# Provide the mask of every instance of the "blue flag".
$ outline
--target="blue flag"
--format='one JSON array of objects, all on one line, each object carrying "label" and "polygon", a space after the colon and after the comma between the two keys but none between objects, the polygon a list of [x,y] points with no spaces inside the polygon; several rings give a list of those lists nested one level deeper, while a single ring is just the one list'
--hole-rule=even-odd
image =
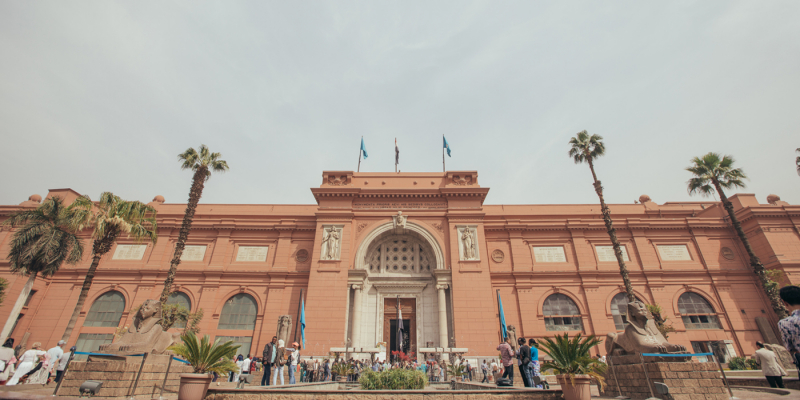
[{"label": "blue flag", "polygon": [[500,322],[503,338],[504,339],[508,337],[506,322],[504,317],[504,313],[501,299],[499,291],[498,292],[498,303]]},{"label": "blue flag", "polygon": [[304,332],[306,324],[305,322],[304,305],[304,301],[301,297],[301,309],[300,322],[301,332],[302,348],[305,349],[305,337]]},{"label": "blue flag", "polygon": [[361,143],[361,148],[360,148],[363,154],[364,159],[368,158],[367,150],[366,152],[364,141],[362,136]]},{"label": "blue flag", "polygon": [[443,147],[447,150],[447,154],[450,158],[451,156],[451,150],[449,145],[444,136],[443,137]]}]

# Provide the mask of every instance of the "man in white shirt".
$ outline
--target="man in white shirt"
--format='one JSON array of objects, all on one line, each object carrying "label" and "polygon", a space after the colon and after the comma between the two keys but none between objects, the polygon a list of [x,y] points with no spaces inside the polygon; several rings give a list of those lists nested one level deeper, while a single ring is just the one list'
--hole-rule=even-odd
[{"label": "man in white shirt", "polygon": [[57,368],[58,365],[60,365],[60,361],[64,354],[62,347],[66,344],[66,341],[60,340],[55,347],[51,348],[46,352],[49,354],[51,366],[48,376],[48,380],[52,373],[53,369]]},{"label": "man in white shirt", "polygon": [[68,363],[71,353],[69,351],[63,354],[62,353],[61,359],[57,366],[55,382],[60,382],[63,376]]},{"label": "man in white shirt", "polygon": [[250,354],[248,354],[246,358],[244,360],[242,364],[240,374],[250,374],[250,367],[251,361]]},{"label": "man in white shirt", "polygon": [[297,342],[293,342],[291,347],[285,348],[285,351],[290,353],[288,363],[289,380],[289,384],[295,384],[296,382],[295,374],[297,370],[297,366],[299,358],[299,345]]}]

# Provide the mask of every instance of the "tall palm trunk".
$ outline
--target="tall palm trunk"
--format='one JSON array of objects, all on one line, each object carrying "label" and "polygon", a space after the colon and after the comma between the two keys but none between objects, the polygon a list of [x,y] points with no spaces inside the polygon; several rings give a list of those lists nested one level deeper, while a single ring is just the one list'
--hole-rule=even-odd
[{"label": "tall palm trunk", "polygon": [[109,252],[120,231],[116,228],[110,228],[103,239],[96,239],[93,243],[93,253],[92,262],[85,277],[78,300],[61,340],[68,341],[76,324],[79,317],[80,313],[83,308],[96,273],[96,270],[102,257]]},{"label": "tall palm trunk", "polygon": [[185,247],[185,243],[188,237],[195,212],[202,193],[207,175],[208,167],[202,166],[195,171],[192,184],[189,199],[176,245],[174,254],[167,277],[164,284],[164,288],[160,297],[160,302],[165,303],[170,295],[177,268],[181,261],[181,257]]},{"label": "tall palm trunk", "polygon": [[788,314],[781,300],[777,289],[777,285],[772,284],[763,265],[760,260],[755,254],[743,230],[740,222],[736,216],[731,202],[730,202],[716,179],[711,179],[720,197],[721,201],[731,220],[732,224],[744,247],[750,259],[750,264],[755,274],[758,278],[764,291],[767,295],[771,303],[773,309],[779,319],[787,318]]},{"label": "tall palm trunk", "polygon": [[629,274],[625,264],[620,244],[615,231],[610,214],[610,211],[604,200],[601,183],[597,178],[595,171],[594,171],[592,159],[589,157],[587,159],[594,181],[594,187],[600,201],[601,209],[607,232],[611,240],[615,255],[619,265],[620,273],[622,277],[626,292],[628,302],[635,302],[635,297],[634,292],[629,278]]},{"label": "tall palm trunk", "polygon": [[8,318],[0,336],[3,342],[12,333],[11,331],[14,326],[25,303],[29,295],[35,280],[37,273],[29,275],[29,278],[17,299],[9,317]]}]

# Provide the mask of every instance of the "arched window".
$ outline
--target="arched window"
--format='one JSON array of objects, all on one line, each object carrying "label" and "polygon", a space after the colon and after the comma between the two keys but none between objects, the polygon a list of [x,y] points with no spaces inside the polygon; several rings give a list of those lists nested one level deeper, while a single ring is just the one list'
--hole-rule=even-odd
[{"label": "arched window", "polygon": [[698,294],[690,292],[686,292],[679,297],[678,304],[679,311],[682,315],[683,322],[687,330],[692,329],[721,329],[718,319],[714,310],[708,301]]},{"label": "arched window", "polygon": [[566,295],[557,293],[548,296],[543,305],[543,313],[545,317],[546,331],[580,331],[582,328],[580,312],[576,304]]},{"label": "arched window", "polygon": [[91,327],[118,327],[125,307],[125,300],[123,295],[117,291],[109,291],[98,298],[92,305],[82,326]]},{"label": "arched window", "polygon": [[[183,306],[187,311],[191,311],[191,301],[188,295],[184,293],[180,292],[174,292],[167,298],[166,304],[173,304]],[[182,329],[186,327],[186,321],[176,321],[172,327]]]},{"label": "arched window", "polygon": [[[628,302],[627,295],[624,291],[614,296],[611,302],[610,309],[611,307],[611,313],[615,324],[616,330],[620,331],[625,329],[628,322],[627,315],[627,308]],[[636,301],[640,301],[637,297]]]},{"label": "arched window", "polygon": [[257,302],[249,295],[244,293],[240,293],[227,300],[221,312],[218,329],[241,330],[254,330],[257,311]]}]

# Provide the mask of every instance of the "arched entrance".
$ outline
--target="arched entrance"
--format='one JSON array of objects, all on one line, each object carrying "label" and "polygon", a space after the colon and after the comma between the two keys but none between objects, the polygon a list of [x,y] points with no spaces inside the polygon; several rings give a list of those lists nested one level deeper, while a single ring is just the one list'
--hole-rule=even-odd
[{"label": "arched entrance", "polygon": [[386,342],[388,352],[396,346],[397,303],[398,299],[402,311],[405,331],[408,336],[404,351],[417,353],[419,348],[430,347],[448,347],[447,330],[447,294],[449,278],[440,273],[444,271],[444,258],[442,249],[434,237],[423,226],[407,221],[404,227],[396,227],[390,222],[379,226],[364,238],[356,253],[355,268],[349,276],[350,304],[347,329],[348,347],[359,348],[374,348],[379,342]]}]

